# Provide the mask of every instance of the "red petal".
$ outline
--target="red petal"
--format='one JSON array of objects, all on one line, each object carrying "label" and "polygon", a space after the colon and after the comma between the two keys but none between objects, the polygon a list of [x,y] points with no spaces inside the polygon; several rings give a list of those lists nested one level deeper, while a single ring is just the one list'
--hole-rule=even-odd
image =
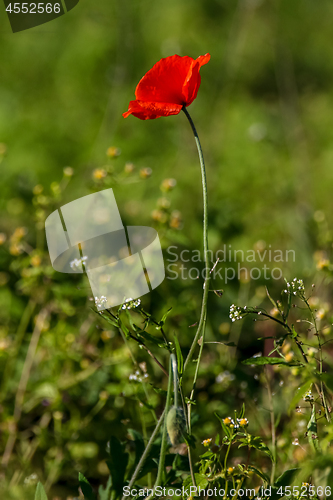
[{"label": "red petal", "polygon": [[201,77],[199,71],[202,65],[206,64],[210,61],[210,56],[211,55],[207,54],[199,57],[194,63],[190,69],[186,80],[183,86],[183,94],[186,102],[186,106],[190,105],[196,97],[201,83]]},{"label": "red petal", "polygon": [[201,66],[209,61],[210,56],[207,53],[205,56],[201,56],[196,60],[187,56],[183,57],[176,55],[162,59],[153,66],[140,81],[136,89],[135,95],[138,100],[153,102],[168,103],[173,103],[181,105],[189,104],[188,99],[191,98],[191,103],[195,97],[200,84],[200,80],[198,72]]},{"label": "red petal", "polygon": [[145,101],[136,100],[134,101],[130,101],[129,107],[127,112],[122,114],[125,118],[132,114],[142,120],[153,119],[165,116],[175,115],[179,113],[182,109],[182,105],[175,104],[169,103],[153,102],[149,102]]},{"label": "red petal", "polygon": [[210,59],[210,57],[211,57],[209,53],[206,54],[202,56],[200,56],[195,60],[199,63],[200,67],[208,63]]}]

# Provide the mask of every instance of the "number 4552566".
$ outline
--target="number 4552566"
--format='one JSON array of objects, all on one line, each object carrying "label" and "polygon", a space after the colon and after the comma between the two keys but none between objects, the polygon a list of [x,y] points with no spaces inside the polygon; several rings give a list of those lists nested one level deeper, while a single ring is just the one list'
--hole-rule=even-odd
[{"label": "number 4552566", "polygon": [[50,3],[10,3],[6,9],[7,12],[17,14],[21,13],[25,14],[32,13],[37,13],[41,14],[46,13],[61,13],[61,8],[60,3],[55,3],[54,5]]}]

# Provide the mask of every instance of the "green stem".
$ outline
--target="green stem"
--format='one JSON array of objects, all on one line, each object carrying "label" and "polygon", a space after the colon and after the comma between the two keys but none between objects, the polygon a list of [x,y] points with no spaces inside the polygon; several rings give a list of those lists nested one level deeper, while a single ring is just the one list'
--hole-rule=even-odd
[{"label": "green stem", "polygon": [[[142,455],[138,463],[131,479],[128,485],[129,489],[130,490],[131,490],[135,482],[138,475],[141,470],[148,455],[154,442],[162,424],[164,420],[164,416],[166,415],[166,409],[165,409],[160,417],[160,418],[152,434],[143,454]],[[122,500],[126,500],[126,496],[122,496]]]},{"label": "green stem", "polygon": [[168,387],[166,403],[165,410],[165,415],[163,428],[161,449],[160,454],[157,477],[155,484],[155,488],[161,485],[164,470],[165,458],[167,446],[167,429],[166,422],[171,400],[172,392],[173,388],[172,387],[172,381],[173,365],[177,366],[176,358],[174,354],[170,354],[169,370]]},{"label": "green stem", "polygon": [[[202,301],[201,312],[198,327],[192,343],[191,347],[184,364],[184,371],[191,360],[201,334],[203,343],[204,341],[208,295],[209,290],[210,272],[210,266],[208,250],[208,206],[207,185],[205,165],[203,154],[198,134],[191,117],[188,112],[185,106],[182,109],[186,116],[191,126],[194,136],[199,156],[201,170],[203,194],[203,238],[204,254],[205,268],[204,289]],[[199,357],[197,363],[200,364],[200,360]]]},{"label": "green stem", "polygon": [[[304,299],[306,306],[307,306],[312,318],[315,329],[317,339],[318,343],[319,361],[319,373],[322,374],[323,372],[323,357],[322,348],[319,331],[318,329],[315,315],[307,299],[306,298]],[[320,386],[320,390],[319,394],[322,404],[324,408],[326,418],[328,422],[330,422],[330,418],[328,408],[324,390],[324,385],[321,379]],[[317,391],[318,393],[318,388]]]},{"label": "green stem", "polygon": [[[188,416],[186,406],[185,399],[181,385],[179,385],[179,389],[181,397],[183,410],[184,412],[185,419],[186,425],[186,431],[190,436],[191,432],[191,427],[188,420]],[[193,465],[192,458],[192,453],[191,448],[189,444],[187,444],[188,455],[190,470],[192,482],[193,486],[196,486],[196,482],[195,478]],[[190,413],[189,411],[189,415],[190,417]]]},{"label": "green stem", "polygon": [[275,417],[274,412],[273,397],[271,387],[271,383],[268,369],[265,366],[265,375],[267,383],[268,398],[270,415],[271,421],[271,425],[272,447],[272,452],[274,460],[272,466],[270,481],[273,485],[275,480],[276,460],[277,456],[276,451],[276,440]]},{"label": "green stem", "polygon": [[[194,376],[190,398],[191,402],[193,398],[203,349],[207,314],[207,306],[209,289],[210,273],[210,266],[208,250],[208,206],[207,183],[205,165],[203,153],[199,137],[192,119],[185,106],[184,105],[183,111],[189,122],[193,132],[198,152],[201,171],[203,195],[203,240],[205,269],[205,273],[201,311],[198,327],[188,354],[185,360],[184,367],[184,372],[192,358],[201,335],[201,343]],[[188,445],[188,450],[191,473],[192,480],[194,487],[196,484],[192,462],[191,451],[190,447]],[[188,407],[187,429],[189,434],[191,434],[191,414],[192,404],[189,402]]]},{"label": "green stem", "polygon": [[172,365],[173,382],[174,386],[174,406],[178,408],[178,370],[176,357],[173,355],[171,359]]}]

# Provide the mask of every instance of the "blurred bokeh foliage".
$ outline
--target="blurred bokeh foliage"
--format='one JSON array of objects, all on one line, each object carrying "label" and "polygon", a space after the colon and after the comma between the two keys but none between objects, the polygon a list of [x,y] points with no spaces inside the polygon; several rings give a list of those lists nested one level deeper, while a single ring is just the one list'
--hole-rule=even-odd
[{"label": "blurred bokeh foliage", "polygon": [[[1,378],[0,411],[1,481],[9,499],[22,498],[22,486],[27,499],[36,473],[55,499],[77,494],[77,475],[80,470],[95,484],[107,481],[106,444],[112,435],[128,440],[127,427],[149,434],[155,421],[150,406],[160,415],[165,398],[152,387],[167,388],[164,375],[145,350],[131,344],[132,355],[118,332],[95,313],[87,280],[54,272],[47,253],[43,221],[56,207],[93,191],[112,186],[125,225],[151,225],[158,228],[168,265],[168,246],[174,245],[178,256],[183,249],[202,251],[202,208],[200,175],[193,136],[183,115],[144,122],[122,116],[140,78],[158,59],[175,53],[196,57],[209,51],[212,60],[201,70],[202,82],[198,96],[190,109],[204,148],[208,175],[210,248],[215,252],[225,246],[245,251],[294,250],[296,259],[275,263],[262,259],[270,267],[280,267],[285,278],[302,277],[309,291],[316,284],[314,307],[321,311],[327,337],[332,323],[332,207],[333,157],[332,122],[333,90],[332,5],[331,1],[295,0],[170,0],[164,3],[143,0],[139,2],[100,0],[96,2],[81,1],[70,13],[48,24],[12,35],[3,5],[0,23],[0,244],[0,368]],[[225,282],[217,278],[211,288],[224,290],[223,297],[210,293],[207,341],[215,342],[238,341],[238,350],[219,344],[206,345],[197,386],[196,425],[193,430],[198,443],[218,433],[219,423],[213,412],[226,416],[245,402],[252,432],[270,441],[270,416],[266,409],[265,382],[261,372],[239,363],[261,350],[267,355],[272,345],[257,338],[278,333],[275,324],[247,321],[230,326],[229,311],[230,303],[271,306],[264,286],[277,297],[285,285],[283,280],[239,278]],[[189,348],[200,309],[202,279],[168,279],[141,302],[158,320],[172,307],[165,329],[170,342],[175,333],[185,354]],[[305,460],[304,448],[292,446],[292,440],[303,437],[305,421],[299,413],[288,416],[287,411],[300,375],[286,376],[283,368],[270,371],[275,407],[281,413],[277,431],[280,457],[278,472]],[[138,369],[131,356],[140,364],[141,375],[147,372],[147,382],[142,385],[128,379]],[[167,357],[157,351],[160,361],[167,367]],[[262,469],[268,471],[266,459],[259,458]]]}]

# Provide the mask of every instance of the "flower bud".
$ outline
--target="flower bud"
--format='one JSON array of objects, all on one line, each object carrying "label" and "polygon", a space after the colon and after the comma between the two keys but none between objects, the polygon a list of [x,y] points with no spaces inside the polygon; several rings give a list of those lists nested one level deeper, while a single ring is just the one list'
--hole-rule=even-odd
[{"label": "flower bud", "polygon": [[169,411],[167,417],[166,423],[167,427],[167,431],[172,445],[178,445],[183,434],[185,423],[184,414],[182,409],[176,406],[172,406]]}]

